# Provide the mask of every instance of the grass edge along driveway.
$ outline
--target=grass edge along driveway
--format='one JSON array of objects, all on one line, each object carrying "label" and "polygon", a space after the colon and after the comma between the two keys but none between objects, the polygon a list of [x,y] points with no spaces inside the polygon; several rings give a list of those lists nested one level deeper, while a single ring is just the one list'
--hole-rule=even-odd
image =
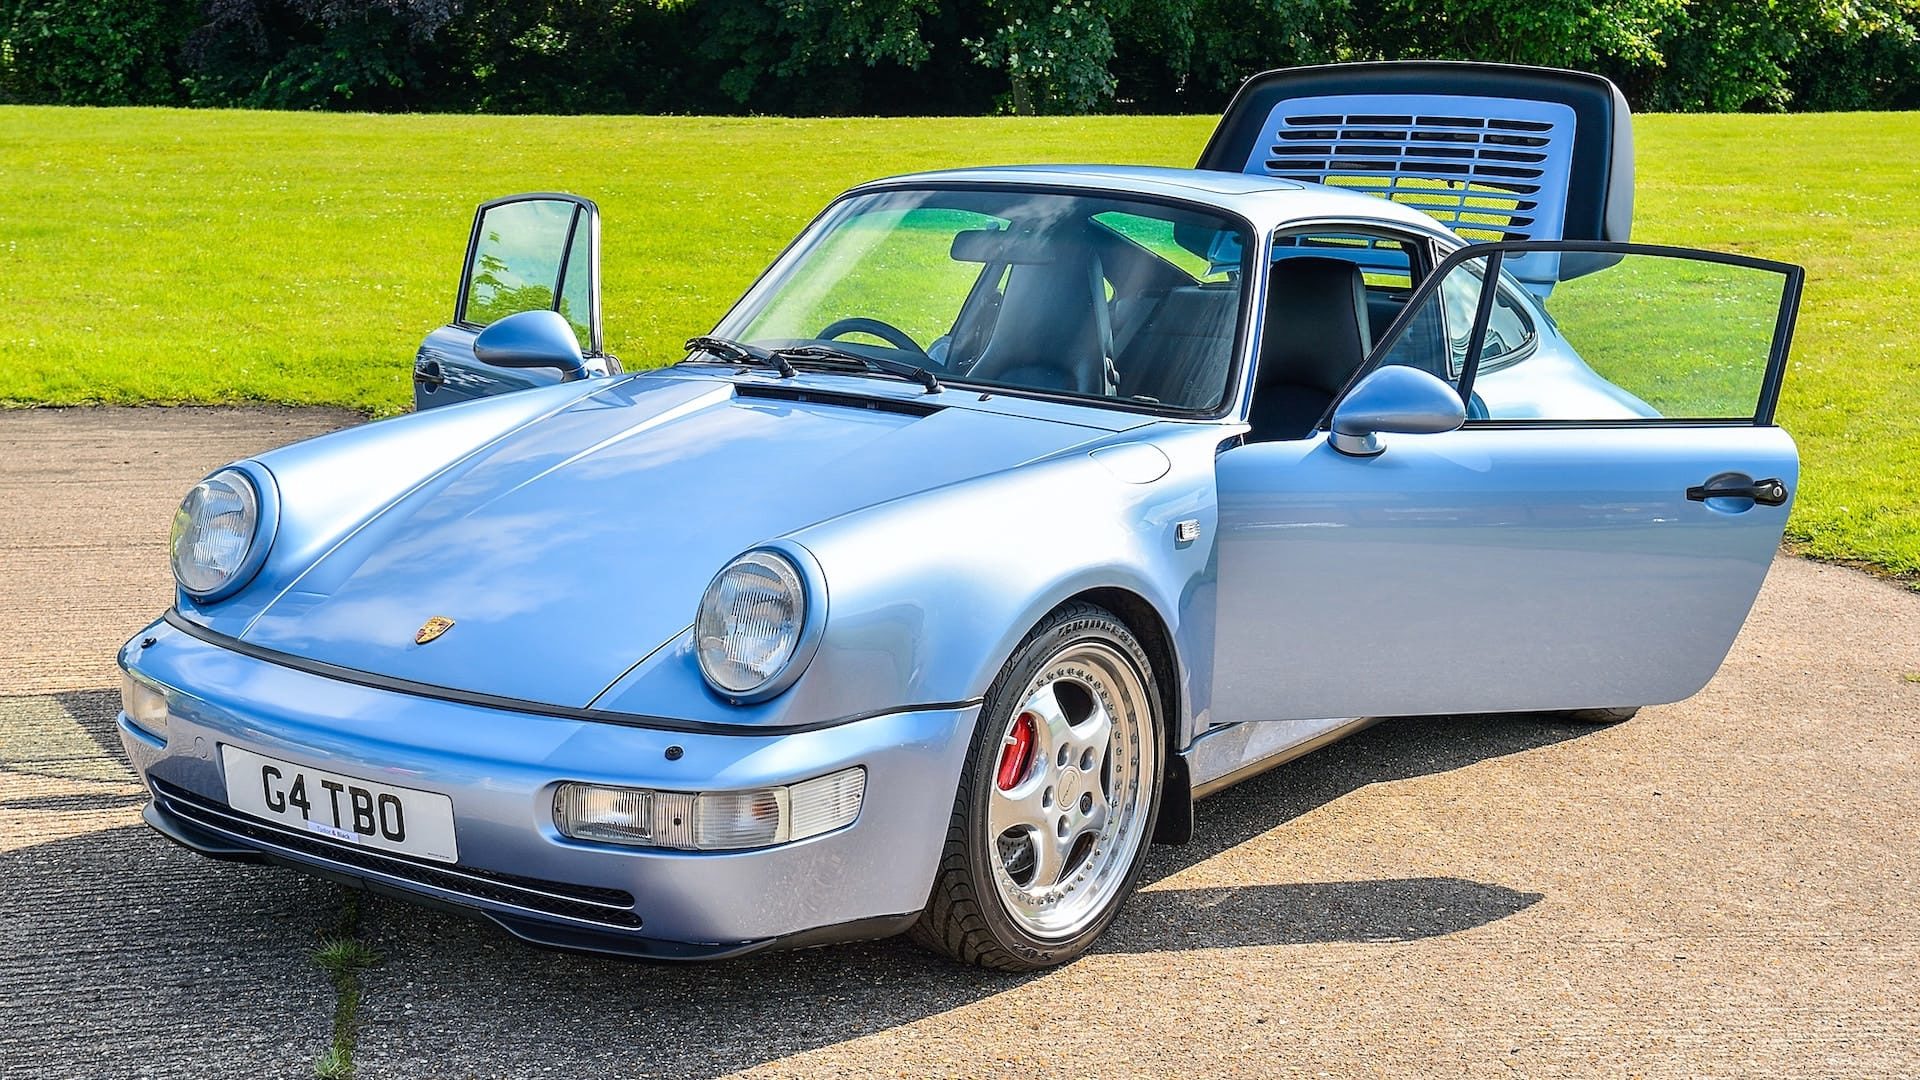
[{"label": "grass edge along driveway", "polygon": [[[0,118],[0,405],[265,402],[340,405],[383,416],[407,407],[409,358],[423,334],[448,316],[472,206],[486,198],[518,190],[563,189],[596,198],[602,209],[608,346],[635,368],[678,358],[677,341],[708,328],[790,237],[839,190],[870,177],[949,165],[1063,161],[1190,165],[1212,127],[1214,117],[979,118],[810,120],[661,117],[475,117],[4,107]],[[1887,149],[1920,144],[1920,113],[1769,116],[1639,116],[1636,239],[1736,251],[1806,264],[1810,275],[1779,419],[1801,446],[1805,472],[1787,535],[1800,552],[1920,580],[1920,337],[1905,300],[1920,293],[1920,265],[1903,255],[1920,244],[1920,159]]]}]

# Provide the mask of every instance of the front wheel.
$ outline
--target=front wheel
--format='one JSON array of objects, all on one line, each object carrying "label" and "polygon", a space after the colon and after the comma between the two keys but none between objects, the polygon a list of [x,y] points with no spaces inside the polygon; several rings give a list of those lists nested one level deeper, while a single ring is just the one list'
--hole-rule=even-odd
[{"label": "front wheel", "polygon": [[1080,955],[1111,921],[1138,881],[1157,813],[1162,721],[1154,673],[1144,650],[1124,624],[1102,608],[1077,603],[1055,611],[1027,636],[989,690],[960,784],[932,896],[913,932],[919,943],[971,965],[1021,972],[1063,963]]}]

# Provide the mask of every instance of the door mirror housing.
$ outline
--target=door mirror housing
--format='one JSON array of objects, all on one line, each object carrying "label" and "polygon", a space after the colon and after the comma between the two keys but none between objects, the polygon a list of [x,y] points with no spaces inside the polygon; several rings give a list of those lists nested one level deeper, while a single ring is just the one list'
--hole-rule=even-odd
[{"label": "door mirror housing", "polygon": [[476,359],[490,365],[506,368],[552,368],[560,370],[564,380],[570,381],[586,377],[585,360],[573,328],[565,317],[551,310],[531,310],[509,315],[494,322],[479,333],[472,343]]},{"label": "door mirror housing", "polygon": [[1400,365],[1381,366],[1362,379],[1341,401],[1333,413],[1330,445],[1342,454],[1366,457],[1375,456],[1385,450],[1376,437],[1379,433],[1424,434],[1453,431],[1465,424],[1466,412],[1457,389],[1427,371]]}]

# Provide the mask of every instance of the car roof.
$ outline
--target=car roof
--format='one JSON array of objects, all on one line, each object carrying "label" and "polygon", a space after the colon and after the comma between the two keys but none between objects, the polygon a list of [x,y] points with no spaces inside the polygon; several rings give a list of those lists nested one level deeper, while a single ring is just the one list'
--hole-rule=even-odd
[{"label": "car roof", "polygon": [[1402,225],[1430,235],[1452,237],[1444,225],[1417,209],[1356,191],[1253,174],[1206,170],[1114,165],[1029,165],[981,167],[932,171],[895,176],[860,185],[849,194],[888,189],[958,185],[1031,186],[1148,195],[1213,206],[1245,217],[1260,231],[1270,231],[1299,221],[1329,218],[1369,220]]}]

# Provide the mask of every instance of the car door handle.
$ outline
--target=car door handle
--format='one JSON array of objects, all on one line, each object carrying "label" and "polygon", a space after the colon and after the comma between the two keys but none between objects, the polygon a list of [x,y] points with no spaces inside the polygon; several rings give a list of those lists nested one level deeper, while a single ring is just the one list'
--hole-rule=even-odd
[{"label": "car door handle", "polygon": [[1689,487],[1685,496],[1691,501],[1703,501],[1716,498],[1746,498],[1765,506],[1781,506],[1787,501],[1788,491],[1783,481],[1777,478],[1770,478],[1742,482],[1738,480],[1717,478],[1707,484]]},{"label": "car door handle", "polygon": [[438,361],[428,360],[416,365],[413,370],[413,378],[415,382],[430,390],[437,390],[445,385],[446,380],[442,366]]}]

